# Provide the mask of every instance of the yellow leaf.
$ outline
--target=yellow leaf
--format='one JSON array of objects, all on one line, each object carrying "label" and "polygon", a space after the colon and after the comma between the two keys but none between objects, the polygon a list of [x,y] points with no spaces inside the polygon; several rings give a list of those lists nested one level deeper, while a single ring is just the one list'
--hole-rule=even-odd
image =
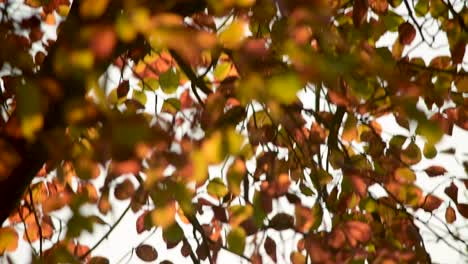
[{"label": "yellow leaf", "polygon": [[208,139],[203,143],[202,150],[203,154],[205,157],[207,162],[210,163],[218,163],[222,161],[224,157],[222,151],[222,137],[221,133],[218,131],[211,135],[209,139]]},{"label": "yellow leaf", "polygon": [[16,231],[13,228],[9,227],[3,227],[5,228],[0,228],[0,255],[4,253],[5,252],[11,252],[16,250],[18,246],[18,235]]},{"label": "yellow leaf", "polygon": [[197,185],[198,186],[203,184],[206,180],[208,176],[208,163],[204,154],[202,151],[195,151],[193,152],[192,153],[191,158],[193,166],[193,177]]},{"label": "yellow leaf", "polygon": [[291,73],[287,73],[289,74],[277,75],[275,76],[268,81],[269,92],[272,97],[282,103],[288,104],[291,103],[297,99],[297,92],[302,88],[302,84],[297,76]]},{"label": "yellow leaf", "polygon": [[109,0],[82,0],[80,4],[80,15],[83,17],[90,18],[94,18],[99,17],[104,14],[109,3]]},{"label": "yellow leaf", "polygon": [[219,38],[220,43],[224,45],[227,48],[231,49],[235,49],[239,47],[242,41],[245,36],[245,30],[246,26],[244,21],[238,20],[236,20],[225,30],[220,33]]},{"label": "yellow leaf", "polygon": [[155,225],[160,227],[164,229],[171,226],[175,221],[176,207],[176,206],[175,202],[170,202],[163,207],[159,207],[151,211],[151,215],[152,223]]}]

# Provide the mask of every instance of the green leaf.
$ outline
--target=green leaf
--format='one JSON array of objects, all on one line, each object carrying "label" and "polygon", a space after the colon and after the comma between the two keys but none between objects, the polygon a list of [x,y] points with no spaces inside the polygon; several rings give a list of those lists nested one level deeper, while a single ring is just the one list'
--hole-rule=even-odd
[{"label": "green leaf", "polygon": [[43,124],[43,116],[41,112],[41,95],[37,86],[31,85],[30,86],[28,81],[25,85],[20,85],[17,89],[16,93],[17,99],[17,106],[18,112],[21,122],[21,129],[24,136],[29,139],[33,139],[36,132],[42,128]]},{"label": "green leaf", "polygon": [[212,180],[208,183],[207,190],[209,194],[218,198],[221,198],[225,196],[228,192],[228,190],[223,181],[221,178],[216,178]]},{"label": "green leaf", "polygon": [[423,151],[424,157],[428,159],[433,159],[437,154],[437,150],[433,144],[426,143],[424,146]]},{"label": "green leaf", "polygon": [[147,78],[142,82],[140,82],[140,87],[142,87],[142,90],[146,90],[155,91],[159,89],[160,87],[159,81],[157,79],[153,78]]},{"label": "green leaf", "polygon": [[132,97],[143,105],[145,105],[147,101],[147,97],[145,92],[144,91],[140,91],[135,89],[133,89],[133,92]]},{"label": "green leaf", "polygon": [[442,137],[444,134],[440,126],[439,127],[436,123],[425,120],[422,120],[418,125],[417,130],[416,128],[416,133],[426,138],[428,144],[432,144],[433,145],[437,143]]},{"label": "green leaf", "polygon": [[391,11],[388,11],[386,15],[381,17],[383,20],[385,27],[390,31],[394,32],[398,31],[398,26],[404,22],[404,19],[399,15]]},{"label": "green leaf", "polygon": [[180,79],[179,73],[174,70],[175,69],[170,69],[159,76],[159,83],[162,90],[166,93],[174,93],[177,89],[179,85],[179,77]]},{"label": "green leaf", "polygon": [[178,243],[184,238],[184,233],[181,227],[175,222],[175,223],[168,227],[164,229],[163,230],[163,237],[164,241],[171,243],[177,244]]},{"label": "green leaf", "polygon": [[297,99],[297,92],[303,87],[298,77],[294,74],[290,73],[285,73],[287,74],[276,75],[269,80],[267,84],[269,88],[269,94],[275,99],[282,103],[288,104],[291,103]]},{"label": "green leaf", "polygon": [[246,233],[244,229],[240,227],[237,227],[230,231],[230,232],[227,237],[228,247],[229,250],[239,255],[242,255],[245,247],[245,243]]},{"label": "green leaf", "polygon": [[164,101],[161,111],[163,112],[167,112],[173,114],[174,114],[179,111],[180,111],[181,105],[180,101],[176,98],[169,98]]},{"label": "green leaf", "polygon": [[223,62],[219,64],[218,64],[215,69],[213,74],[215,78],[217,81],[221,81],[225,79],[229,73],[230,70],[232,66],[232,63],[228,62]]},{"label": "green leaf", "polygon": [[415,6],[415,11],[416,15],[422,17],[426,15],[428,13],[429,9],[429,0],[418,0],[417,4]]}]

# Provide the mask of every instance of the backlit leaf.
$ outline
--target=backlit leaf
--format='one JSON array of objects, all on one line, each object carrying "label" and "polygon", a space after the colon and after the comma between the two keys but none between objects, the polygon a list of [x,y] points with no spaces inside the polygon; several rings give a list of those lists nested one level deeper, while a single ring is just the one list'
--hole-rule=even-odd
[{"label": "backlit leaf", "polygon": [[228,189],[227,188],[224,184],[221,178],[215,178],[208,183],[207,190],[209,194],[218,198],[222,198],[223,197],[228,193]]},{"label": "backlit leaf", "polygon": [[447,208],[445,214],[445,218],[447,222],[447,223],[451,223],[455,222],[456,218],[456,213],[454,209],[450,206],[448,207]]},{"label": "backlit leaf", "polygon": [[18,235],[16,231],[13,228],[9,227],[2,227],[4,228],[0,228],[0,254],[2,254],[5,252],[11,252],[16,250],[18,246]]},{"label": "backlit leaf", "polygon": [[171,69],[159,75],[159,83],[161,88],[165,93],[169,93],[170,94],[175,92],[179,86],[179,73],[174,70],[175,69]]},{"label": "backlit leaf", "polygon": [[228,249],[233,252],[237,254],[242,255],[245,247],[245,244],[246,234],[243,228],[239,227],[237,227],[230,231],[227,237]]}]

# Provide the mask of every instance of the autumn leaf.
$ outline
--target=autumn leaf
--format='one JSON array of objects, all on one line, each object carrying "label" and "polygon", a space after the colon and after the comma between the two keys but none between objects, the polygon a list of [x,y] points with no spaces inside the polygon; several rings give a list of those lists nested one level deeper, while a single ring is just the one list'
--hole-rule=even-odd
[{"label": "autumn leaf", "polygon": [[423,170],[426,172],[429,177],[433,177],[440,176],[447,172],[445,168],[441,166],[431,166]]},{"label": "autumn leaf", "polygon": [[147,262],[151,262],[156,260],[158,256],[158,254],[155,248],[147,244],[142,244],[138,246],[135,251],[137,256],[142,260]]},{"label": "autumn leaf", "polygon": [[126,179],[121,183],[116,186],[115,191],[114,193],[116,198],[120,200],[125,200],[130,198],[133,194],[135,190],[135,188],[132,182],[128,179]]},{"label": "autumn leaf", "polygon": [[425,211],[430,212],[434,211],[436,209],[441,206],[442,201],[441,199],[433,195],[429,194],[424,199],[423,204],[422,202],[422,207]]},{"label": "autumn leaf", "polygon": [[454,209],[450,206],[448,206],[445,213],[445,218],[448,224],[449,223],[453,223],[456,219],[456,213]]},{"label": "autumn leaf", "polygon": [[468,218],[468,204],[460,203],[459,203],[455,206],[457,206],[458,211],[463,217]]},{"label": "autumn leaf", "polygon": [[399,35],[399,40],[401,44],[407,45],[411,44],[414,39],[416,35],[416,31],[413,25],[407,22],[406,22],[402,24],[401,24],[398,29]]},{"label": "autumn leaf", "polygon": [[2,254],[5,252],[11,252],[16,250],[18,246],[18,235],[16,231],[13,228],[9,227],[2,227],[4,228],[0,228],[0,254]]},{"label": "autumn leaf", "polygon": [[228,249],[234,253],[241,255],[242,255],[245,247],[245,241],[246,235],[245,231],[241,227],[237,227],[230,231],[227,237]]},{"label": "autumn leaf", "polygon": [[458,187],[452,182],[449,186],[445,188],[444,192],[456,203],[458,203]]},{"label": "autumn leaf", "polygon": [[274,240],[271,237],[267,236],[266,240],[265,238],[264,247],[266,252],[275,263],[277,261],[276,244]]}]

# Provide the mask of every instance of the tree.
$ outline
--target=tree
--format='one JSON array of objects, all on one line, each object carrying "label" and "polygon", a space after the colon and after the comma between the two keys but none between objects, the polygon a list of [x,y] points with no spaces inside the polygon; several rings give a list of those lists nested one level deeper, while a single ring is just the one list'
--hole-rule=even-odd
[{"label": "tree", "polygon": [[[298,236],[297,246],[289,254],[292,263],[330,263],[368,260],[375,263],[432,262],[419,228],[427,228],[439,240],[466,256],[467,240],[455,224],[468,218],[468,205],[458,199],[467,189],[467,161],[459,160],[465,175],[453,175],[450,168],[439,165],[421,166],[440,153],[455,158],[455,149],[442,149],[436,144],[455,129],[468,130],[467,107],[468,75],[464,56],[468,38],[468,7],[465,1],[423,0],[320,0],[152,1],[84,0],[24,1],[0,0],[1,16],[2,112],[0,136],[0,192],[3,198],[0,204],[0,253],[7,255],[16,250],[19,239],[34,243],[33,258],[38,261],[107,263],[105,257],[93,255],[93,251],[105,237],[93,245],[79,244],[79,235],[106,223],[105,218],[118,199],[129,205],[116,223],[110,223],[108,235],[130,209],[139,216],[135,225],[138,233],[160,229],[168,249],[181,244],[180,253],[194,262],[216,260],[220,251],[226,250],[254,263],[278,259],[278,233],[292,232]],[[436,33],[447,37],[450,54],[433,57],[429,63],[412,53],[417,45],[436,46]],[[390,115],[407,134],[387,135],[378,119]],[[158,259],[158,252],[148,243],[135,248],[136,256],[147,261]],[[418,180],[433,181],[432,177],[444,178],[441,195],[422,189]],[[444,236],[418,215],[421,210],[440,220]],[[56,41],[47,39],[44,34],[46,24],[58,25]],[[390,47],[376,44],[385,34],[397,36]],[[55,213],[65,207],[71,211],[71,218],[64,222]],[[118,85],[109,81],[111,68],[121,72]],[[192,230],[195,238],[188,239],[183,230]],[[381,193],[371,191],[370,186],[380,186]],[[154,98],[154,112],[147,107]],[[85,205],[96,210],[82,210]],[[123,78],[131,71],[132,78]]]}]

